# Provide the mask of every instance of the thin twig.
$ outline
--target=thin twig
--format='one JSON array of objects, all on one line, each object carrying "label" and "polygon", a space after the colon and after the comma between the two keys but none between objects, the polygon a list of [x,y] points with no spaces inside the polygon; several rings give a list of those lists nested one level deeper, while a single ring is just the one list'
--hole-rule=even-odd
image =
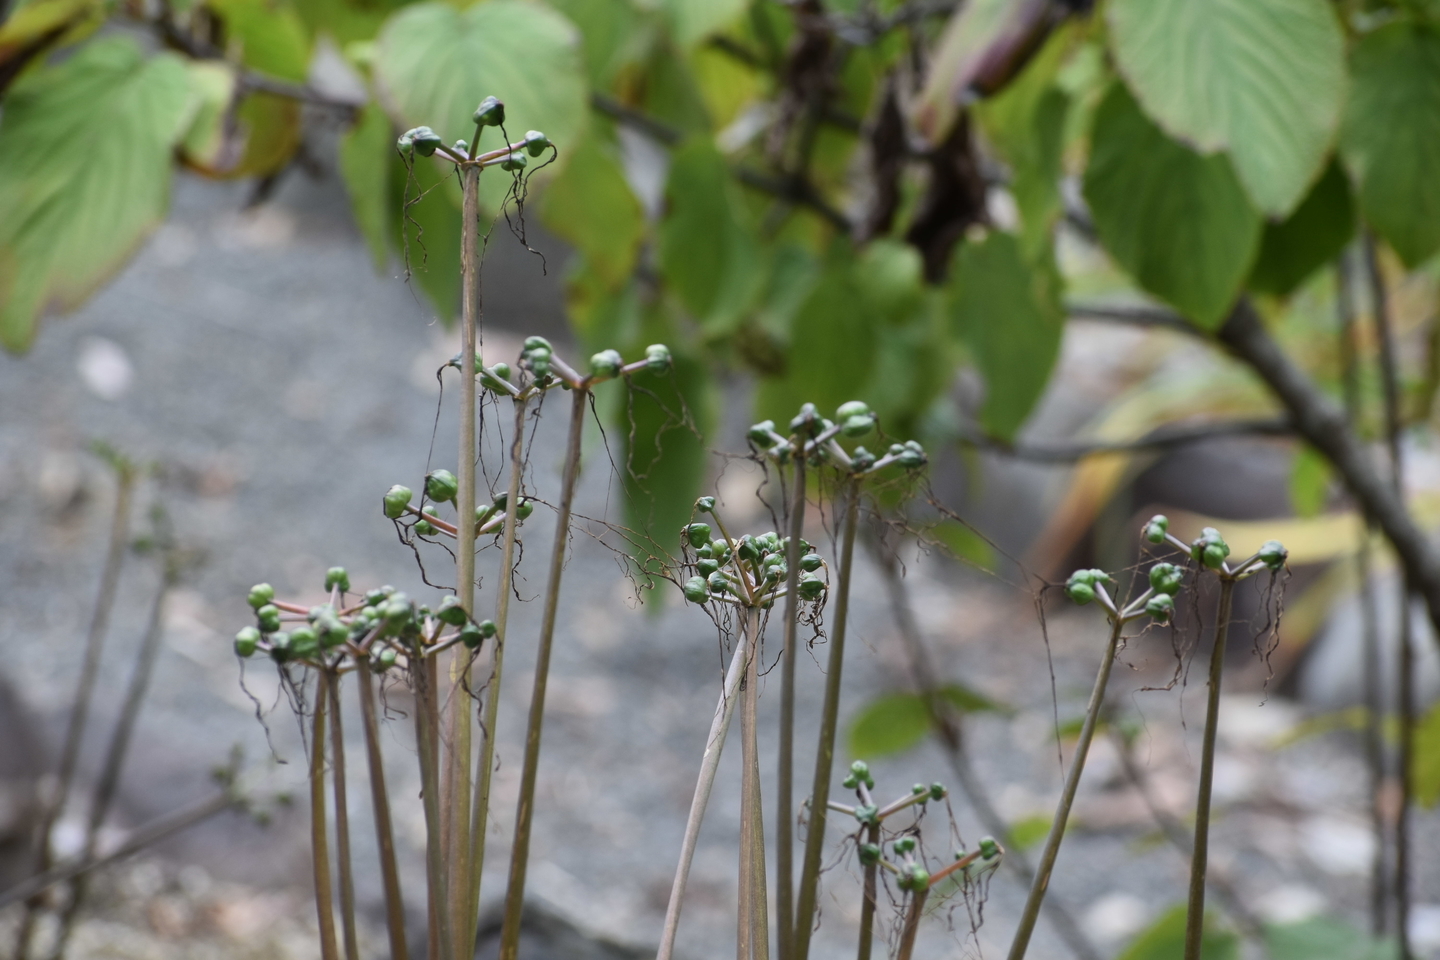
[{"label": "thin twig", "polygon": [[[875,860],[866,864],[864,869],[862,901],[857,950],[857,960],[870,960],[872,949],[874,919],[877,905],[878,887],[878,855]],[[880,841],[880,824],[876,821],[869,824],[866,831],[866,843],[878,848]]]},{"label": "thin twig", "polygon": [[760,609],[752,607],[747,610],[744,642],[748,651],[741,707],[742,751],[742,805],[741,838],[742,861],[740,914],[745,920],[741,927],[739,949],[743,960],[769,960],[769,931],[762,802],[758,750],[758,719],[759,665],[761,649]]},{"label": "thin twig", "polygon": [[912,893],[909,905],[906,913],[900,941],[896,956],[898,960],[911,960],[918,932],[919,925],[930,888],[926,888]]},{"label": "thin twig", "polygon": [[340,960],[334,921],[332,884],[329,857],[325,785],[326,722],[328,699],[325,680],[322,674],[317,681],[312,730],[309,776],[311,827],[312,871],[315,902],[320,935],[322,960]]},{"label": "thin twig", "polygon": [[798,601],[801,547],[807,501],[806,492],[805,458],[797,455],[793,460],[794,464],[787,565],[785,616],[783,636],[776,817],[777,868],[776,879],[777,927],[777,951],[779,960],[790,960],[793,944],[794,917],[793,774],[794,720]]},{"label": "thin twig", "polygon": [[332,788],[334,797],[336,849],[343,941],[345,960],[358,960],[359,952],[356,921],[354,884],[351,854],[345,762],[345,748],[341,704],[339,694],[340,680],[338,675],[326,669],[321,676],[322,689],[329,695],[332,714],[330,719]]},{"label": "thin twig", "polygon": [[426,829],[426,848],[428,933],[427,944],[430,960],[451,956],[451,940],[446,895],[446,875],[440,825],[439,781],[436,719],[438,715],[433,702],[437,695],[435,688],[436,669],[433,658],[417,655],[409,671],[415,700],[415,728],[417,740],[417,758],[420,766],[423,809]]},{"label": "thin twig", "polygon": [[1257,436],[1261,437],[1292,436],[1294,431],[1287,419],[1274,417],[1191,424],[1166,424],[1135,440],[1043,445],[1020,441],[1004,441],[976,431],[961,429],[960,442],[1027,461],[1068,465],[1091,456],[1107,454],[1159,451],[1211,440],[1235,437]]},{"label": "thin twig", "polygon": [[357,688],[360,700],[367,755],[372,805],[385,901],[387,929],[392,960],[408,960],[404,907],[399,878],[376,712],[373,678],[367,658],[362,658],[357,671],[358,679]]}]

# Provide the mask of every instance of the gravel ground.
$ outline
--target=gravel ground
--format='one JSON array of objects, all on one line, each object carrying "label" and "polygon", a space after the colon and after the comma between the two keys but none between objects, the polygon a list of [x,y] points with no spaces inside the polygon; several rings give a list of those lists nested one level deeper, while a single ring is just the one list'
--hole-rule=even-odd
[{"label": "gravel ground", "polygon": [[[328,565],[345,563],[356,585],[391,583],[426,598],[415,564],[376,507],[391,482],[420,482],[436,428],[434,371],[454,350],[422,301],[396,277],[376,277],[333,186],[289,182],[274,202],[241,215],[241,189],[184,181],[173,217],[130,267],[77,315],[48,322],[30,356],[0,356],[0,572],[4,679],[32,713],[44,743],[58,743],[98,572],[113,487],[85,445],[97,438],[165,468],[146,496],[162,498],[182,540],[202,552],[168,606],[161,659],[123,785],[114,834],[207,794],[206,772],[240,744],[257,794],[301,788],[301,739],[271,673],[257,662],[241,676],[228,639],[246,620],[245,588],[266,578],[284,595],[313,603]],[[553,672],[529,880],[535,903],[594,935],[643,947],[656,941],[696,769],[719,683],[723,659],[714,626],[697,611],[649,598],[641,608],[608,547],[582,535],[574,539]],[[1285,699],[1241,689],[1228,698],[1216,784],[1215,869],[1231,878],[1250,910],[1275,920],[1324,913],[1363,917],[1368,846],[1357,745],[1341,732],[1274,746],[1305,712]],[[1104,637],[1095,611],[1054,611],[1048,624],[1055,685],[1030,594],[1013,575],[987,577],[938,559],[914,557],[906,580],[940,668],[1014,708],[972,718],[968,738],[992,797],[1012,823],[1046,812],[1060,784],[1053,723],[1079,715]],[[268,827],[223,815],[106,876],[76,939],[77,957],[313,957],[304,815],[280,810]],[[1109,740],[1098,740],[1053,888],[1107,955],[1184,893],[1185,861],[1162,841]],[[1114,704],[1145,722],[1135,750],[1157,802],[1182,818],[1191,802],[1204,684],[1155,693],[1174,668],[1166,636],[1135,639],[1116,673]],[[733,952],[734,839],[738,824],[738,750],[729,751],[704,831],[681,936],[684,955],[699,960]],[[545,279],[536,260],[504,243],[492,247],[486,303],[493,348],[514,350],[517,330],[562,334],[558,256]],[[538,604],[517,611],[499,727],[498,802],[485,882],[488,901],[503,887]],[[844,693],[848,711],[905,682],[906,666],[875,568],[861,568]],[[1035,468],[988,462],[968,512],[1010,548],[1021,548],[1044,521],[1055,478]],[[105,662],[86,771],[109,731],[158,579],[152,563],[128,565]],[[990,884],[978,935],[963,907],[927,927],[917,957],[1002,954],[1024,893],[1004,871]],[[409,889],[420,890],[423,834],[408,724],[397,718],[385,741]],[[849,863],[828,873],[816,956],[839,957],[852,950],[859,889]],[[350,764],[369,952],[383,950],[362,763]],[[912,781],[952,780],[945,755],[931,745],[874,764],[881,794],[902,793]],[[1440,949],[1440,868],[1418,857],[1416,930],[1428,956]],[[800,769],[807,769],[823,680],[823,648],[800,660]],[[1104,388],[1077,375],[1040,418],[1055,436],[1074,428]],[[618,496],[593,437],[578,509],[591,517],[617,512]],[[767,521],[746,503],[755,478],[733,467],[718,484],[733,523],[760,532]],[[561,416],[541,425],[533,479],[542,495],[554,489]],[[1039,960],[1069,956],[1043,922],[1030,953]],[[959,834],[972,844],[981,831],[963,797],[952,804]],[[447,467],[453,424],[442,413],[432,464]],[[540,592],[544,546],[528,558],[522,594]],[[549,544],[549,521],[542,509],[526,527],[530,544]],[[1420,816],[1418,850],[1437,849],[1435,817]],[[1071,338],[1066,362],[1087,371],[1089,342]],[[773,796],[773,744],[761,744],[766,796]],[[773,730],[777,703],[765,682],[761,724]],[[731,405],[731,447],[745,414]],[[947,474],[936,485],[947,492],[964,486]],[[930,842],[947,847],[942,816]]]}]

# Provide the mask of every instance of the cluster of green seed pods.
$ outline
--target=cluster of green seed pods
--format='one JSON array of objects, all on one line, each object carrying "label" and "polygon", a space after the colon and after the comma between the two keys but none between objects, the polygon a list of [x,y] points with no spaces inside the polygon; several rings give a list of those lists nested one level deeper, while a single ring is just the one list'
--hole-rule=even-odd
[{"label": "cluster of green seed pods", "polygon": [[[700,605],[713,599],[769,608],[781,594],[789,573],[786,556],[790,542],[773,531],[756,536],[744,535],[734,541],[723,536],[715,537],[710,523],[698,521],[689,524],[681,530],[683,544],[696,551],[693,566],[696,572],[682,586],[686,600]],[[797,591],[802,601],[822,600],[827,589],[826,580],[819,574],[826,564],[807,542],[802,540]],[[695,504],[698,513],[713,514],[716,508],[714,497],[700,497]]]},{"label": "cluster of green seed pods", "polygon": [[893,463],[910,470],[921,468],[929,461],[923,448],[917,441],[891,444],[884,455],[878,456],[862,445],[848,452],[836,442],[838,438],[857,439],[868,435],[877,428],[877,417],[865,402],[855,400],[840,404],[833,420],[820,415],[814,404],[807,402],[789,423],[790,437],[778,434],[774,420],[763,421],[750,427],[747,437],[751,444],[779,463],[787,463],[803,443],[807,462],[816,465],[829,462],[851,473],[860,474],[875,471]]}]

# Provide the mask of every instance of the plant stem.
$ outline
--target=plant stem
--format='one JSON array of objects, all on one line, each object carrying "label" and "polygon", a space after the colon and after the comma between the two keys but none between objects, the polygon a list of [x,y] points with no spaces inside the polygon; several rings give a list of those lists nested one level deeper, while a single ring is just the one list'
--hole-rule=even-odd
[{"label": "plant stem", "polygon": [[331,739],[331,767],[335,812],[336,848],[344,953],[346,960],[359,960],[356,924],[355,901],[349,827],[345,759],[345,748],[341,706],[339,694],[340,680],[338,675],[328,670],[322,674],[322,683],[328,691],[332,712],[330,725]]},{"label": "plant stem", "polygon": [[[477,246],[479,166],[469,166],[462,172],[463,196],[461,251],[462,267],[461,378],[457,471],[456,596],[467,614],[474,614],[476,463],[476,334],[479,321],[479,258]],[[470,920],[469,889],[471,847],[469,841],[472,771],[471,727],[473,714],[465,682],[472,656],[462,647],[457,647],[451,657],[451,692],[448,698],[449,735],[446,741],[450,759],[444,802],[448,834],[448,906],[454,931],[455,960],[469,960],[473,957],[475,932]]]},{"label": "plant stem", "polygon": [[434,700],[436,696],[435,683],[438,671],[432,657],[420,657],[417,653],[412,662],[411,677],[415,694],[415,725],[422,786],[422,798],[426,830],[427,898],[428,927],[427,949],[430,960],[451,956],[452,941],[447,904],[439,793],[438,753],[435,742],[438,737]]},{"label": "plant stem", "polygon": [[1224,658],[1233,601],[1234,579],[1221,575],[1216,627],[1209,672],[1207,710],[1203,739],[1187,912],[1184,960],[1200,960],[1204,923],[1205,891],[1208,855],[1208,836],[1210,823],[1214,759],[1220,707],[1220,697]]},{"label": "plant stem", "polygon": [[[872,950],[874,918],[877,904],[878,888],[878,861],[866,864],[863,876],[863,894],[862,907],[859,925],[859,937],[857,951],[857,960],[870,960]],[[872,823],[866,829],[866,843],[879,846],[880,838],[880,827],[878,823]]]},{"label": "plant stem", "polygon": [[[68,719],[64,743],[53,792],[44,801],[34,831],[35,850],[34,873],[43,875],[54,861],[50,838],[56,821],[63,811],[73,782],[111,613],[113,608],[128,537],[131,506],[137,471],[126,461],[116,461],[117,492],[101,579],[87,635],[82,669]],[[27,903],[16,936],[15,958],[22,960],[27,956],[38,903]]]},{"label": "plant stem", "polygon": [[1087,757],[1088,752],[1103,704],[1106,689],[1123,628],[1123,621],[1117,616],[1113,616],[1110,636],[1091,695],[1072,761],[1057,808],[1009,955],[1009,960],[1022,960],[1026,953],[1040,909],[1046,893]]},{"label": "plant stem", "polygon": [[323,674],[318,678],[314,709],[309,776],[311,825],[312,870],[316,909],[321,943],[322,960],[340,960],[333,913],[333,896],[329,857],[325,787],[326,718],[329,699]]},{"label": "plant stem", "polygon": [[689,872],[692,864],[699,832],[710,797],[724,744],[738,701],[742,679],[745,675],[748,657],[746,645],[742,638],[737,644],[727,671],[702,758],[701,767],[686,824],[679,861],[668,904],[657,960],[671,960]]},{"label": "plant stem", "polygon": [[513,571],[518,508],[523,467],[523,447],[526,401],[516,399],[514,403],[514,420],[510,456],[510,467],[503,537],[502,556],[496,618],[496,634],[492,641],[491,669],[484,687],[486,696],[481,754],[471,822],[470,889],[470,927],[477,926],[495,754],[496,731],[509,607],[513,589]]},{"label": "plant stem", "polygon": [[777,914],[777,952],[779,960],[790,960],[793,946],[794,913],[793,864],[793,767],[794,721],[799,565],[806,507],[806,481],[802,439],[800,446],[802,454],[794,456],[793,488],[790,509],[789,545],[787,551],[787,578],[783,637],[776,819],[777,859],[776,892]]},{"label": "plant stem", "polygon": [[906,915],[897,954],[897,960],[911,960],[924,907],[930,890],[926,889],[913,893]]},{"label": "plant stem", "polygon": [[742,765],[741,865],[741,918],[739,952],[743,960],[768,960],[769,949],[768,899],[766,885],[766,863],[763,832],[763,813],[758,754],[758,718],[759,664],[761,647],[760,610],[751,606],[747,611],[743,641],[747,650],[747,661],[741,701]]},{"label": "plant stem", "polygon": [[835,629],[831,638],[813,785],[809,809],[809,821],[801,873],[794,934],[795,946],[792,960],[806,960],[817,906],[817,892],[823,847],[837,724],[844,649],[848,617],[848,604],[861,493],[859,478],[851,478],[845,488],[845,511],[837,597]]},{"label": "plant stem", "polygon": [[569,538],[571,513],[580,468],[582,435],[589,394],[586,390],[572,389],[572,406],[563,472],[561,493],[535,669],[534,683],[528,721],[526,742],[507,890],[500,951],[501,960],[516,960],[520,934],[546,693],[563,574]]},{"label": "plant stem", "polygon": [[408,947],[405,931],[404,905],[400,887],[391,820],[375,706],[374,684],[368,658],[361,657],[359,663],[357,688],[359,693],[366,747],[373,813],[385,900],[387,928],[389,936],[391,960],[408,960]]}]

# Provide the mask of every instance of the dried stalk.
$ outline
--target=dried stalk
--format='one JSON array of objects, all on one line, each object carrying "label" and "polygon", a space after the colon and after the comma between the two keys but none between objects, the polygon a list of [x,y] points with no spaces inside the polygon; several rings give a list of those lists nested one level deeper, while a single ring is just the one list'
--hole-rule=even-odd
[{"label": "dried stalk", "polygon": [[404,907],[399,878],[376,712],[374,682],[367,658],[362,657],[356,672],[366,746],[373,812],[385,899],[387,929],[389,937],[391,960],[408,960],[408,945],[406,940]]},{"label": "dried stalk", "polygon": [[758,718],[759,664],[761,649],[760,611],[753,607],[748,610],[742,642],[747,648],[747,664],[741,698],[742,778],[740,915],[741,921],[738,949],[741,960],[768,960],[769,949],[768,899],[766,885],[766,863],[763,832],[763,813],[758,754]]},{"label": "dried stalk", "polygon": [[328,701],[325,678],[321,676],[317,682],[312,731],[309,776],[311,825],[312,870],[317,918],[320,935],[322,960],[340,960],[333,914],[333,896],[329,855],[325,785],[326,721]]},{"label": "dried stalk", "polygon": [[346,960],[358,960],[359,954],[356,924],[355,900],[350,840],[345,764],[345,748],[341,705],[339,695],[340,677],[333,672],[327,670],[322,676],[322,687],[328,691],[332,713],[330,724],[331,742],[331,762],[335,815],[336,849],[344,954]]},{"label": "dried stalk", "polygon": [[777,943],[779,960],[790,960],[793,944],[794,915],[793,782],[794,713],[798,602],[799,564],[806,508],[806,481],[802,439],[800,444],[802,453],[794,457],[793,484],[787,557],[787,574],[783,638],[776,815],[777,869],[776,879]]}]

